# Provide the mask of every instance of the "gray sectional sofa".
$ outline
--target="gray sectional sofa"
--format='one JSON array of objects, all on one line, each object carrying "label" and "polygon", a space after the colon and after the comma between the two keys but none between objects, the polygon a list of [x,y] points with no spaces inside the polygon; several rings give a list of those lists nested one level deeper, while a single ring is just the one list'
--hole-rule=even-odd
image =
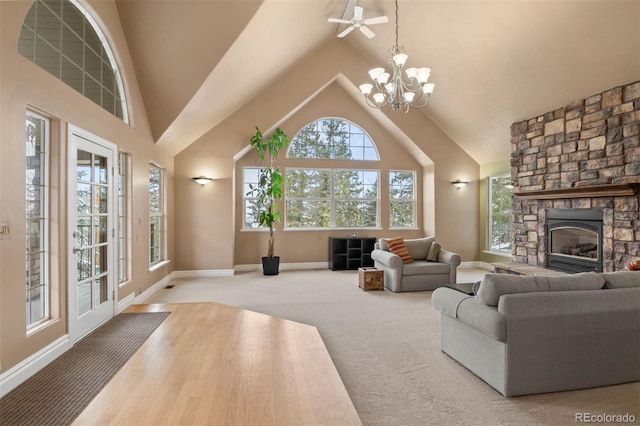
[{"label": "gray sectional sofa", "polygon": [[[462,262],[459,255],[441,248],[433,236],[427,237],[403,240],[413,260],[411,263],[404,263],[400,257],[390,251],[386,243],[389,239],[383,238],[376,242],[371,255],[375,267],[384,271],[384,286],[394,292],[423,291],[433,290],[449,283],[456,283],[457,266]],[[433,260],[426,260],[429,254],[433,254]],[[439,247],[432,251],[432,247]]]},{"label": "gray sectional sofa", "polygon": [[441,349],[505,396],[513,396],[579,389],[640,381],[640,272],[619,272],[606,273],[586,273],[558,276],[520,276],[504,274],[487,274],[480,283],[474,297],[449,288],[439,288],[432,293],[432,304],[441,314]]}]

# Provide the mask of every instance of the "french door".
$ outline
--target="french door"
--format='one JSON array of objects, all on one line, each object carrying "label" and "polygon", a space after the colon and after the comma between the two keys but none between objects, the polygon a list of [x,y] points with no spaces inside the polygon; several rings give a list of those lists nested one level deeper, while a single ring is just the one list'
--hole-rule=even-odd
[{"label": "french door", "polygon": [[69,334],[72,341],[76,341],[113,316],[115,311],[115,267],[116,253],[114,219],[116,212],[114,190],[114,171],[117,149],[112,143],[69,124],[69,161],[68,256],[69,260],[68,273],[68,296]]}]

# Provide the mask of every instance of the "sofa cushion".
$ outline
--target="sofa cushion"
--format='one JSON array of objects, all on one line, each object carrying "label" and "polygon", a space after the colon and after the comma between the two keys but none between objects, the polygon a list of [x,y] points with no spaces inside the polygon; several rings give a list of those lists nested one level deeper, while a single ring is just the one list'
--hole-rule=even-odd
[{"label": "sofa cushion", "polygon": [[386,243],[389,249],[389,251],[397,255],[402,259],[403,263],[409,263],[414,261],[406,246],[403,237],[390,238]]},{"label": "sofa cushion", "polygon": [[443,263],[429,262],[425,260],[417,260],[411,263],[403,265],[403,275],[407,276],[412,275],[421,275],[444,274],[450,274],[450,265]]},{"label": "sofa cushion", "polygon": [[477,293],[477,297],[486,304],[490,306],[498,306],[499,298],[504,294],[538,292],[584,290],[593,290],[602,289],[605,282],[604,278],[599,274],[592,272],[578,274],[555,276],[522,276],[506,274],[486,274],[479,287]]},{"label": "sofa cushion", "polygon": [[426,258],[427,260],[431,262],[437,262],[438,260],[438,256],[440,252],[441,248],[441,245],[435,241],[432,243]]},{"label": "sofa cushion", "polygon": [[619,271],[615,272],[605,273],[601,274],[605,281],[604,288],[610,289],[617,288],[640,287],[640,271]]},{"label": "sofa cushion", "polygon": [[424,238],[409,239],[405,239],[405,243],[409,252],[414,259],[426,259],[429,250],[433,243],[435,239],[434,237],[422,237]]}]

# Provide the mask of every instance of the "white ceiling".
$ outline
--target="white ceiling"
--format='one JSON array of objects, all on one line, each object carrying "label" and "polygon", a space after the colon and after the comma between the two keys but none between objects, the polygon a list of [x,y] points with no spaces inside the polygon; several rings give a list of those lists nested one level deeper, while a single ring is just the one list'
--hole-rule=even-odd
[{"label": "white ceiling", "polygon": [[[532,1],[426,0],[399,0],[399,42],[406,47],[410,65],[432,67],[431,79],[436,88],[429,105],[421,110],[480,164],[508,159],[511,123],[556,109],[572,101],[640,79],[640,1],[536,0]],[[332,40],[344,27],[326,22],[329,17],[351,17],[355,0],[196,0],[116,0],[154,136],[158,144],[174,154],[180,151],[230,115],[298,63]],[[390,22],[370,27],[378,35],[371,40],[356,30],[342,40],[371,62],[367,67],[386,65],[388,51],[395,39],[395,4],[388,0],[358,0],[357,4],[364,7],[365,18],[387,14]],[[366,82],[368,76],[364,75],[354,85]]]}]

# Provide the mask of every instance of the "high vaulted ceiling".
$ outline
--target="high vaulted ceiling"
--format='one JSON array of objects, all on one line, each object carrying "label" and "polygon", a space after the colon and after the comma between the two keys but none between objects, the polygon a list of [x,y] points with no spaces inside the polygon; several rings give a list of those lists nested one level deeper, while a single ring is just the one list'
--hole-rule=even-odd
[{"label": "high vaulted ceiling", "polygon": [[[410,66],[426,66],[432,69],[431,80],[436,86],[432,99],[423,112],[480,164],[509,158],[510,123],[556,109],[572,101],[640,79],[640,1],[536,0],[531,1],[427,0],[399,0],[399,42],[406,47]],[[369,40],[357,30],[341,40],[366,60],[369,68],[386,65],[389,50],[395,39],[395,3],[389,0],[117,0],[117,6],[154,136],[158,145],[176,154],[226,118],[301,61],[332,40],[346,27],[326,22],[329,17],[351,18],[355,3],[363,7],[365,18],[387,14],[390,23],[371,26],[377,37]],[[355,86],[368,81],[368,75],[363,75],[361,81],[352,81]]]}]

